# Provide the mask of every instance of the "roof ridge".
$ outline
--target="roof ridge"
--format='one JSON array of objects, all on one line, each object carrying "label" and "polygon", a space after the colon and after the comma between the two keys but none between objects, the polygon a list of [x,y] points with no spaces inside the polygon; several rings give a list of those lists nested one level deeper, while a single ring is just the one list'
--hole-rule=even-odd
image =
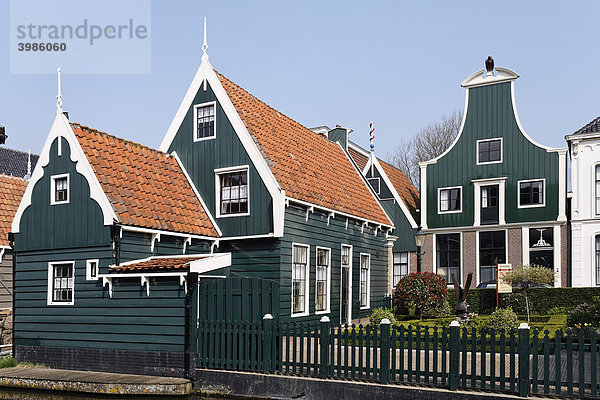
[{"label": "roof ridge", "polygon": [[[19,153],[26,155],[29,155],[30,153],[26,151],[15,149],[10,148],[6,147],[0,147],[0,151],[2,149],[14,152]],[[31,156],[39,157],[39,155],[34,153],[31,153]]]},{"label": "roof ridge", "polygon": [[157,149],[152,148],[146,145],[141,144],[127,139],[98,130],[75,122],[70,122],[71,126],[78,127],[83,130],[102,135],[124,142],[124,143],[133,145],[159,154],[159,155],[163,155],[170,158],[170,154]]},{"label": "roof ridge", "polygon": [[9,175],[1,173],[0,172],[0,177],[3,177],[10,178],[26,182],[28,182],[27,180],[21,177]]},{"label": "roof ridge", "polygon": [[593,133],[600,132],[600,129],[596,129],[595,131],[587,131],[595,125],[598,125],[600,122],[600,116],[595,118],[581,128],[575,131],[573,134],[589,133]]},{"label": "roof ridge", "polygon": [[321,134],[316,133],[293,118],[275,108],[259,98],[246,89],[241,86],[230,79],[215,69],[214,68],[215,73],[216,73],[236,87],[242,90],[257,101],[263,104],[270,109],[284,117],[284,118],[301,127],[312,134],[324,140],[329,143],[335,144]]}]

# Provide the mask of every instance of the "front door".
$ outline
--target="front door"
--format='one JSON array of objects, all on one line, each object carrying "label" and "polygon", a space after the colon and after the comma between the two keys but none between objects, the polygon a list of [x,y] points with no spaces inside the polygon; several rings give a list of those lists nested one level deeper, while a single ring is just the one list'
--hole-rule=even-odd
[{"label": "front door", "polygon": [[499,185],[489,185],[487,186],[481,186],[481,224],[499,224]]},{"label": "front door", "polygon": [[351,259],[352,247],[344,245],[342,246],[341,269],[341,294],[340,305],[341,303],[340,312],[340,324],[342,325],[351,323]]}]

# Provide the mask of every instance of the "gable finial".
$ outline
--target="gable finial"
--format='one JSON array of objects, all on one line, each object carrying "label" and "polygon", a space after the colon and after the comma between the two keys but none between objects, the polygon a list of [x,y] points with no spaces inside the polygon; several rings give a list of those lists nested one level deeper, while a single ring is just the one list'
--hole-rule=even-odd
[{"label": "gable finial", "polygon": [[25,178],[28,180],[30,179],[31,175],[31,154],[30,150],[28,150],[28,154],[27,169],[27,174]]},{"label": "gable finial", "polygon": [[206,23],[206,17],[204,17],[204,33],[202,51],[203,49],[202,61],[207,61],[209,57],[208,56],[207,51],[208,47],[207,42]]},{"label": "gable finial", "polygon": [[58,80],[58,84],[57,103],[57,113],[62,113],[62,103],[61,84],[61,68],[59,67],[57,68]]}]

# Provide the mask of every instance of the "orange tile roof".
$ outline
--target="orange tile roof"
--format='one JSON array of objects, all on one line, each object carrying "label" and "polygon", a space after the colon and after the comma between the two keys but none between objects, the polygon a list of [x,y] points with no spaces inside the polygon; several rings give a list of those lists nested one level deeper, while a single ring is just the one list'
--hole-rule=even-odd
[{"label": "orange tile roof", "polygon": [[366,166],[368,162],[369,158],[363,154],[353,148],[349,146],[348,151],[352,158],[360,169],[362,172]]},{"label": "orange tile roof", "polygon": [[76,124],[71,125],[101,185],[121,223],[127,225],[212,237],[218,236],[217,232],[175,158],[165,153],[101,132]]},{"label": "orange tile roof", "polygon": [[259,146],[276,179],[289,197],[387,225],[392,225],[379,203],[373,196],[360,174],[354,167],[338,144],[332,142],[272,108],[226,78],[222,74],[217,73],[226,92],[246,127]]},{"label": "orange tile roof", "polygon": [[0,246],[9,246],[8,238],[8,234],[11,230],[11,225],[23,195],[27,186],[27,181],[21,178],[4,175],[0,175]]},{"label": "orange tile roof", "polygon": [[385,173],[411,213],[417,224],[420,224],[420,215],[418,211],[420,202],[420,194],[403,172],[389,164],[379,159],[378,159]]},{"label": "orange tile roof", "polygon": [[111,267],[109,270],[114,273],[119,272],[163,272],[167,270],[179,270],[188,271],[190,262],[204,258],[201,256],[193,256],[191,257],[166,257],[162,258],[158,257],[147,260],[125,265]]}]

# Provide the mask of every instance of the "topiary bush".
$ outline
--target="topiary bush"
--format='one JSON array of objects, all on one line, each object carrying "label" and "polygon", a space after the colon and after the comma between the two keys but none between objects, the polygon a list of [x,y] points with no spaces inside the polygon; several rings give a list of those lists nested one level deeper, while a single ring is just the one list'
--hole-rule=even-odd
[{"label": "topiary bush", "polygon": [[423,316],[427,318],[436,318],[448,316],[453,314],[452,308],[451,310],[448,300],[444,301],[444,302],[437,304],[433,307],[423,312]]},{"label": "topiary bush", "polygon": [[573,310],[569,307],[557,306],[555,307],[550,308],[547,313],[549,315],[567,315]]},{"label": "topiary bush", "polygon": [[396,325],[397,321],[393,312],[391,309],[383,308],[377,308],[373,309],[369,317],[370,324],[376,325],[380,325],[382,319],[386,318],[390,321],[392,325]]},{"label": "topiary bush", "polygon": [[493,312],[490,316],[488,320],[485,325],[487,329],[495,329],[496,331],[504,329],[506,332],[513,328],[516,328],[518,324],[517,316],[515,312],[509,307],[505,308],[500,308]]},{"label": "topiary bush", "polygon": [[436,274],[429,272],[423,272],[421,273],[412,273],[400,279],[393,294],[393,302],[396,312],[401,313],[406,309],[415,308],[415,312],[421,320],[424,313],[437,307],[447,301],[448,294],[447,283],[443,278]]}]

